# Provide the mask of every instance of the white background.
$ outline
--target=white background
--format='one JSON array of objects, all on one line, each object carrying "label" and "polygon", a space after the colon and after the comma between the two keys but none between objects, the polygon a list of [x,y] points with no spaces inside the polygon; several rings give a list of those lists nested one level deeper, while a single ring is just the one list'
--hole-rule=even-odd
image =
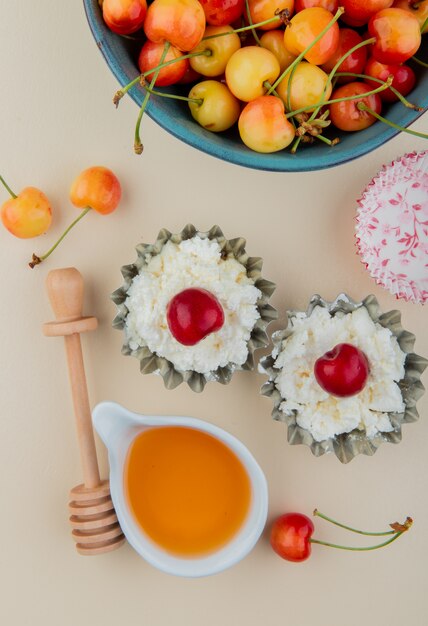
[{"label": "white background", "polygon": [[[304,308],[315,291],[330,299],[344,290],[357,300],[375,292],[384,310],[399,307],[405,327],[417,335],[416,352],[428,356],[427,310],[396,300],[372,281],[357,257],[354,242],[355,199],[381,166],[407,151],[427,149],[424,140],[402,135],[356,162],[318,173],[278,174],[246,170],[201,154],[172,138],[146,118],[143,123],[144,154],[139,158],[131,152],[137,107],[126,98],[117,112],[110,101],[117,85],[92,39],[80,1],[2,2],[0,23],[1,95],[1,172],[16,191],[30,184],[43,188],[55,208],[52,230],[41,239],[22,241],[0,231],[1,343],[0,491],[1,495],[0,622],[6,626],[136,625],[159,626],[277,625],[426,626],[428,619],[426,598],[428,430],[428,395],[419,404],[422,420],[404,428],[403,441],[398,446],[384,445],[372,458],[360,457],[344,467],[332,456],[315,459],[306,447],[288,445],[284,426],[270,419],[271,402],[257,395],[263,376],[239,372],[228,387],[210,384],[200,396],[183,386],[172,392],[165,391],[161,378],[140,376],[136,360],[120,355],[121,335],[110,327],[115,308],[107,295],[121,284],[120,266],[135,259],[134,246],[140,241],[153,242],[161,226],[177,232],[189,221],[204,231],[217,222],[228,237],[246,236],[248,253],[264,258],[264,275],[279,284],[272,301],[283,317],[286,308]],[[311,559],[300,566],[282,561],[270,550],[267,531],[249,557],[229,571],[210,578],[192,580],[173,578],[150,567],[128,546],[105,556],[86,558],[76,554],[67,521],[67,491],[81,480],[62,339],[45,339],[40,324],[53,318],[43,286],[48,269],[73,265],[79,268],[86,281],[85,312],[99,317],[100,329],[83,339],[91,402],[113,399],[138,412],[186,414],[212,421],[239,437],[249,447],[265,471],[270,487],[269,521],[284,511],[297,510],[309,514],[316,507],[330,515],[366,529],[380,530],[410,514],[416,521],[411,531],[387,550],[354,555],[315,546]],[[77,214],[68,201],[68,187],[81,168],[102,163],[116,171],[124,190],[122,206],[108,217],[90,213],[46,263],[32,271],[25,264],[33,251],[42,252]],[[358,540],[317,520],[316,537],[342,542]],[[108,468],[102,444],[98,445],[104,476]],[[428,132],[426,115],[412,127]]]}]

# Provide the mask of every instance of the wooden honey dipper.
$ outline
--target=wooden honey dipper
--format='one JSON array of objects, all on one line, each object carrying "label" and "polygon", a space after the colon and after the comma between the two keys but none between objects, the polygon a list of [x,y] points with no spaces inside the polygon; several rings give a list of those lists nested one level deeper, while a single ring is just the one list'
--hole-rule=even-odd
[{"label": "wooden honey dipper", "polygon": [[109,484],[107,480],[100,480],[93,429],[80,338],[80,333],[95,330],[97,326],[96,317],[82,317],[84,285],[82,275],[75,267],[49,271],[46,282],[47,290],[56,321],[43,324],[44,335],[54,337],[63,336],[65,341],[69,373],[83,473],[84,482],[71,490],[69,508],[71,515],[72,535],[76,543],[77,552],[84,555],[96,555],[113,550],[120,546],[125,540],[116,516],[110,494]]}]

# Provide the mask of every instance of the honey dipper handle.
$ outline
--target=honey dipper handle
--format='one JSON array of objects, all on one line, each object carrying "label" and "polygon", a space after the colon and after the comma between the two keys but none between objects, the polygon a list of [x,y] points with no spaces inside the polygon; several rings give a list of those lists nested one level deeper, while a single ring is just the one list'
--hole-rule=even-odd
[{"label": "honey dipper handle", "polygon": [[69,373],[76,423],[76,427],[81,459],[84,482],[86,487],[91,488],[98,486],[100,482],[100,478],[94,437],[91,416],[80,338],[80,334],[74,333],[74,334],[64,337],[65,341]]},{"label": "honey dipper handle", "polygon": [[100,478],[87,388],[80,337],[78,332],[66,333],[67,322],[80,320],[84,323],[80,325],[79,332],[85,330],[85,318],[82,318],[83,298],[83,277],[75,267],[53,270],[48,274],[46,284],[49,297],[57,322],[59,329],[63,328],[68,364],[70,382],[74,407],[78,440],[80,450],[85,487],[92,488],[98,486],[100,482]]}]

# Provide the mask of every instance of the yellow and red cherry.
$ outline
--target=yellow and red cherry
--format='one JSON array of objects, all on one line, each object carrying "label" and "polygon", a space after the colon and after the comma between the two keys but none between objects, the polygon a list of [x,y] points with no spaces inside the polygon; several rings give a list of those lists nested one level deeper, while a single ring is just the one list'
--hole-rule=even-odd
[{"label": "yellow and red cherry", "polygon": [[264,153],[271,153],[279,151],[290,145],[295,136],[295,130],[293,125],[285,118],[284,105],[281,99],[275,96],[261,96],[247,104],[242,111],[238,123],[240,136],[244,144],[251,149],[257,152]]},{"label": "yellow and red cherry", "polygon": [[[248,0],[249,11],[253,25],[259,23],[274,17],[277,12],[287,10],[290,18],[294,11],[294,0]],[[260,27],[260,30],[267,30],[276,29],[280,27],[282,23],[280,18]]]},{"label": "yellow and red cherry", "polygon": [[[387,80],[389,76],[393,76],[392,87],[396,89],[401,95],[406,96],[413,88],[416,82],[416,77],[414,72],[410,66],[403,64],[399,65],[385,64],[379,62],[371,56],[365,67],[364,74],[368,75],[383,81]],[[378,93],[380,97],[384,102],[394,102],[398,100],[398,97],[391,89],[387,89]],[[380,84],[367,78],[366,82],[376,88]]]},{"label": "yellow and red cherry", "polygon": [[200,42],[203,36],[206,24],[205,14],[199,0],[194,0],[155,0],[149,5],[144,25],[144,31],[148,39],[156,43],[163,43],[168,42],[180,50],[188,52],[197,46]]},{"label": "yellow and red cherry", "polygon": [[[321,7],[313,7],[301,11],[292,18],[284,33],[284,43],[289,52],[297,56],[302,53],[327,26],[333,19],[333,14]],[[311,63],[317,65],[321,65],[327,61],[334,54],[339,42],[339,26],[334,22],[324,35],[310,49],[305,55],[305,59]]]},{"label": "yellow and red cherry", "polygon": [[368,30],[371,37],[375,37],[376,41],[373,45],[372,54],[376,59],[382,63],[398,65],[411,58],[417,51],[421,43],[421,36],[419,23],[416,17],[410,13],[398,8],[390,8],[377,12],[370,20],[368,26]]},{"label": "yellow and red cherry", "polygon": [[121,186],[119,181],[113,172],[107,168],[102,166],[93,166],[81,172],[72,183],[70,190],[70,199],[73,205],[83,210],[79,216],[68,226],[64,232],[52,247],[44,254],[39,256],[33,253],[32,260],[28,265],[33,268],[51,255],[56,248],[74,226],[92,209],[103,215],[107,215],[116,209],[121,199]]},{"label": "yellow and red cherry", "polygon": [[40,190],[34,187],[25,187],[18,195],[13,192],[0,175],[0,181],[11,196],[1,207],[1,219],[5,227],[10,233],[19,238],[32,238],[40,235],[44,233],[49,229],[52,219],[52,211],[50,203],[45,194]]},{"label": "yellow and red cherry", "polygon": [[[352,48],[362,42],[363,38],[354,30],[350,28],[340,28],[339,33],[339,41],[337,49],[326,63],[322,64],[322,68],[325,72],[330,73],[340,58]],[[363,73],[367,58],[367,45],[359,48],[347,56],[337,69],[337,72],[347,72],[357,74]],[[354,81],[353,77],[339,77],[337,81],[340,84]]]},{"label": "yellow and red cherry", "polygon": [[379,11],[389,7],[393,4],[393,0],[341,0],[340,4],[344,7],[345,11],[341,19],[346,23],[352,26],[358,27],[366,24],[373,15]]},{"label": "yellow and red cherry", "polygon": [[280,65],[274,54],[268,50],[264,48],[256,46],[248,46],[238,50],[232,55],[227,64],[225,74],[227,84],[231,92],[239,99],[245,102],[249,102],[265,94],[267,90],[265,83],[274,83],[280,72]]},{"label": "yellow and red cherry", "polygon": [[295,11],[296,13],[303,10],[307,8],[320,7],[325,9],[329,11],[333,14],[337,11],[339,4],[339,0],[295,0]]},{"label": "yellow and red cherry", "polygon": [[270,544],[274,551],[283,559],[293,562],[301,562],[309,558],[311,554],[311,538],[314,532],[314,524],[306,515],[299,513],[285,513],[274,520],[270,532]]},{"label": "yellow and red cherry", "polygon": [[[208,56],[203,55],[190,58],[190,66],[197,72],[204,76],[210,77],[214,77],[222,75],[230,58],[235,52],[241,48],[241,41],[238,35],[233,30],[231,26],[227,25],[225,26],[209,26],[205,29],[204,38],[197,47],[192,50],[192,53],[201,53],[208,50],[211,54]],[[231,33],[226,36],[222,33]],[[211,37],[206,40],[205,37]]]},{"label": "yellow and red cherry", "polygon": [[121,35],[127,35],[133,33],[142,28],[147,11],[147,4],[146,0],[103,0],[102,7],[102,12],[104,20],[109,29],[114,32]]},{"label": "yellow and red cherry", "polygon": [[228,25],[238,20],[244,14],[245,0],[199,0],[205,13],[207,23],[214,26],[221,26]]},{"label": "yellow and red cherry", "polygon": [[101,166],[93,166],[81,172],[72,183],[70,190],[70,199],[73,205],[81,209],[89,208],[94,210],[101,214],[105,215],[114,211],[118,206],[121,196],[121,186],[118,179],[112,171],[105,167]]},{"label": "yellow and red cherry", "polygon": [[419,24],[421,29],[423,27],[422,35],[428,32],[428,0],[395,0],[392,6],[394,8],[399,8],[407,11],[418,19]]},{"label": "yellow and red cherry", "polygon": [[167,308],[167,322],[171,333],[176,340],[183,345],[187,346],[191,346],[195,345],[209,335],[220,330],[224,323],[224,311],[219,301],[212,293],[207,290],[199,288],[188,288],[177,294],[170,301]]},{"label": "yellow and red cherry", "polygon": [[331,123],[341,130],[350,132],[359,131],[369,127],[377,121],[375,117],[369,112],[358,108],[360,102],[379,115],[382,108],[382,102],[378,94],[373,94],[369,96],[363,96],[373,88],[365,82],[352,82],[341,86],[334,90],[330,99],[339,99],[347,97],[352,97],[353,99],[334,103],[329,105]]},{"label": "yellow and red cherry", "polygon": [[215,80],[206,80],[198,83],[192,88],[189,94],[189,106],[192,117],[204,128],[212,132],[222,132],[228,129],[235,124],[239,117],[241,110],[240,104],[225,84]]},{"label": "yellow and red cherry", "polygon": [[342,343],[337,345],[332,349],[316,360],[314,367],[314,374],[317,381],[324,391],[332,395],[340,397],[349,397],[360,393],[366,385],[370,369],[367,357],[363,351],[351,344],[346,343]]},{"label": "yellow and red cherry", "polygon": [[284,34],[283,30],[275,29],[263,33],[260,38],[260,43],[263,48],[265,48],[274,54],[278,61],[280,66],[280,74],[297,58],[285,48],[284,41]]},{"label": "yellow and red cherry", "polygon": [[290,101],[291,110],[295,110],[313,105],[314,109],[307,109],[308,112],[313,111],[322,98],[328,100],[332,91],[332,86],[330,82],[327,87],[328,76],[319,66],[303,61],[295,68],[290,88],[290,77],[291,73],[287,74],[281,82],[277,85],[276,90],[285,105]]},{"label": "yellow and red cherry", "polygon": [[[164,58],[163,62],[176,61],[170,65],[162,68],[157,75],[154,86],[167,86],[172,85],[180,81],[184,76],[189,66],[189,60],[183,57],[181,51],[171,45],[168,50]],[[151,69],[155,68],[160,64],[164,51],[164,43],[155,43],[147,40],[142,47],[138,59],[138,65],[141,73],[143,74]],[[151,82],[154,74],[152,73],[145,76],[147,82]]]}]

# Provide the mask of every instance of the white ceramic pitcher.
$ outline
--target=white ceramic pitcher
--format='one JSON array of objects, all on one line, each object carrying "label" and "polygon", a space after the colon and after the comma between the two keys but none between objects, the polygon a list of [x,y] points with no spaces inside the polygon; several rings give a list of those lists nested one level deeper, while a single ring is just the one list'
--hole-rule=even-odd
[{"label": "white ceramic pitcher", "polygon": [[[113,503],[122,529],[128,541],[136,551],[150,563],[161,570],[171,574],[192,577],[210,575],[226,569],[239,561],[249,553],[258,540],[266,522],[268,503],[268,493],[266,479],[261,469],[247,448],[236,438],[217,426],[195,418],[168,416],[147,416],[134,413],[114,402],[103,402],[95,407],[92,413],[94,426],[108,450],[110,467],[110,486]],[[149,538],[135,520],[128,505],[124,491],[124,470],[127,453],[134,438],[147,428],[167,426],[171,425],[192,428],[205,432],[218,439],[231,449],[240,460],[247,472],[251,485],[252,496],[249,512],[240,530],[227,544],[213,553],[199,557],[178,557],[167,552]]]}]

